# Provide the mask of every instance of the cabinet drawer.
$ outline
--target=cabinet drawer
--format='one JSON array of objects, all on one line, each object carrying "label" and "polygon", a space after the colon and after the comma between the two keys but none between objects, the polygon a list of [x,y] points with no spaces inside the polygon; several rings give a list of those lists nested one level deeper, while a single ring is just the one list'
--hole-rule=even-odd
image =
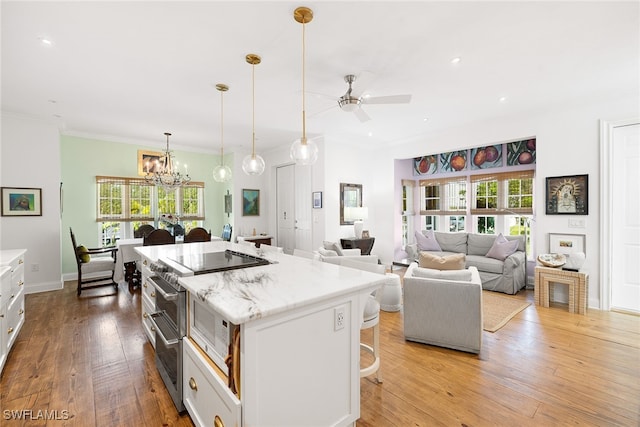
[{"label": "cabinet drawer", "polygon": [[155,306],[155,304],[156,290],[152,284],[148,282],[147,277],[149,276],[143,275],[142,278],[142,291],[144,297],[145,295],[150,302],[151,300]]},{"label": "cabinet drawer", "polygon": [[9,303],[6,316],[6,331],[3,332],[7,334],[7,349],[11,349],[11,348],[21,329],[25,321],[24,298],[24,293],[21,292]]},{"label": "cabinet drawer", "polygon": [[0,307],[4,305],[8,301],[11,294],[11,271],[10,267],[0,267]]},{"label": "cabinet drawer", "polygon": [[11,279],[11,293],[16,296],[24,287],[24,264],[20,263],[12,270]]},{"label": "cabinet drawer", "polygon": [[151,321],[149,315],[155,311],[155,303],[150,304],[146,298],[143,297],[141,307],[141,317],[142,321],[143,329],[149,340],[154,348],[155,350],[155,330]]},{"label": "cabinet drawer", "polygon": [[225,427],[237,427],[241,425],[241,402],[231,391],[227,385],[213,369],[208,362],[189,339],[185,338],[183,342],[184,355],[183,360],[183,402],[196,426],[212,426],[217,415]]}]

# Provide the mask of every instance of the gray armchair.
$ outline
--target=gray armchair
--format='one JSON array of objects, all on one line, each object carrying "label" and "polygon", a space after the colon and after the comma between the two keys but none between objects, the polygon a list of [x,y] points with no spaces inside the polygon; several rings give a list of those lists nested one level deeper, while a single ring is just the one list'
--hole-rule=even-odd
[{"label": "gray armchair", "polygon": [[475,267],[470,267],[466,270],[443,271],[420,268],[417,263],[411,263],[404,277],[404,335],[406,340],[414,341],[478,354],[481,350],[482,332],[482,287],[479,273]]}]

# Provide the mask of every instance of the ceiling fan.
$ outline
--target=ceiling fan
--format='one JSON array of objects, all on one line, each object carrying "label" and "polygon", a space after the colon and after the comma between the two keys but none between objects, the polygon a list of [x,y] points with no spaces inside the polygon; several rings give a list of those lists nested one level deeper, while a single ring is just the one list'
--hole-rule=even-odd
[{"label": "ceiling fan", "polygon": [[361,107],[362,104],[398,104],[409,103],[411,99],[411,95],[398,95],[375,97],[356,96],[352,95],[352,85],[356,79],[356,75],[350,74],[344,77],[345,82],[347,82],[349,86],[347,92],[338,99],[338,106],[344,111],[349,112],[353,112],[362,123],[371,119],[368,115]]}]

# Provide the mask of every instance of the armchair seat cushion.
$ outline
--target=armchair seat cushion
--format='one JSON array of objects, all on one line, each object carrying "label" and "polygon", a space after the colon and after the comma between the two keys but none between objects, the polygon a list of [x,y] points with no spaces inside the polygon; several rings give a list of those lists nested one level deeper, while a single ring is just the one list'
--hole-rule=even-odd
[{"label": "armchair seat cushion", "polygon": [[100,272],[113,271],[115,265],[113,257],[107,256],[99,256],[101,257],[93,256],[90,262],[81,264],[83,274]]},{"label": "armchair seat cushion", "polygon": [[466,258],[466,265],[476,267],[479,271],[500,274],[502,274],[504,270],[504,261],[499,260],[483,256],[473,255],[468,255]]}]

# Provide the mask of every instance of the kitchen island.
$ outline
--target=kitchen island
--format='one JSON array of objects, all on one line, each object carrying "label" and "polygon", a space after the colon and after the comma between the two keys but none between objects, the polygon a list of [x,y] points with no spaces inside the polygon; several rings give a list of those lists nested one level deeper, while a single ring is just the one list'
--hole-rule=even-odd
[{"label": "kitchen island", "polygon": [[[365,302],[371,292],[383,284],[385,276],[298,257],[276,253],[262,253],[259,249],[227,242],[206,242],[193,245],[148,246],[136,249],[148,262],[163,258],[175,259],[179,256],[197,257],[198,253],[221,252],[228,249],[268,259],[272,264],[180,278],[179,283],[188,291],[190,304],[201,304],[226,321],[238,326],[239,336],[234,353],[233,382],[237,385],[232,392],[229,379],[191,337],[191,327],[185,339],[183,388],[185,405],[196,425],[211,425],[217,420],[228,426],[305,426],[354,425],[359,416],[360,389],[359,385],[360,329]],[[211,334],[216,334],[212,323]],[[194,306],[190,305],[189,317]]]}]

